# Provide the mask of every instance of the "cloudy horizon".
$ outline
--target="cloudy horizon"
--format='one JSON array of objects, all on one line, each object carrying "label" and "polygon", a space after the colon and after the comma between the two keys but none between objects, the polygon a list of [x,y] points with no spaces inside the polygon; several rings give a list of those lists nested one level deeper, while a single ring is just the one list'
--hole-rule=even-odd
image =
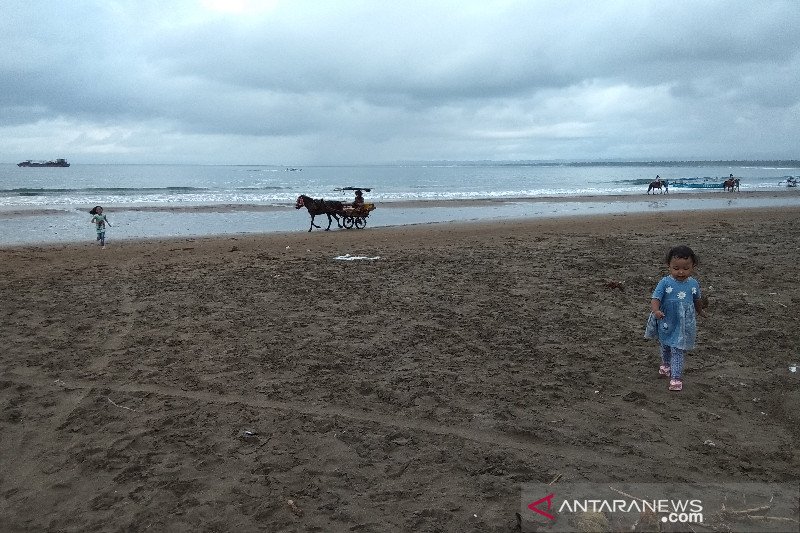
[{"label": "cloudy horizon", "polygon": [[415,161],[540,160],[733,160],[798,159],[797,134],[800,124],[800,51],[795,32],[800,25],[800,3],[794,1],[720,2],[605,2],[457,1],[385,3],[372,1],[184,0],[173,2],[110,0],[58,2],[8,0],[3,2],[0,39],[0,162],[65,157],[75,163],[333,164]]}]

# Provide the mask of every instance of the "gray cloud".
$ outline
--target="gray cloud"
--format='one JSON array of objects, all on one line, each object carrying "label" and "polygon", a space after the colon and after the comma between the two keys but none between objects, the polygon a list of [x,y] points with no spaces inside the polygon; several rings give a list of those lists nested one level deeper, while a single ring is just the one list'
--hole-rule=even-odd
[{"label": "gray cloud", "polygon": [[[666,158],[797,158],[795,138],[800,119],[800,90],[796,81],[800,58],[794,33],[800,22],[798,2],[530,2],[526,1],[413,3],[266,1],[78,1],[66,3],[6,1],[0,27],[0,134],[0,159],[9,161],[41,155],[43,130],[50,149],[70,150],[88,161],[142,160],[191,162],[335,162],[409,159]],[[245,6],[241,13],[212,8],[216,6]]]}]

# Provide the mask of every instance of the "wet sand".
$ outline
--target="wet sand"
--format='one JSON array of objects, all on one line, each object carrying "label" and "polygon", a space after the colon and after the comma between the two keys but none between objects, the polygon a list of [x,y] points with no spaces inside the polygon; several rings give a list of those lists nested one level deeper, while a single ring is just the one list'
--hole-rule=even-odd
[{"label": "wet sand", "polygon": [[[439,224],[351,231],[117,242],[105,250],[86,244],[0,248],[3,351],[0,356],[0,519],[4,531],[507,531],[515,528],[522,484],[554,480],[603,482],[796,481],[800,465],[800,375],[787,370],[800,357],[799,208],[679,212],[466,224]],[[709,317],[700,321],[697,348],[688,355],[684,392],[671,394],[657,374],[657,347],[642,337],[651,291],[665,271],[661,261],[669,246],[686,242],[701,256],[697,277],[710,295]],[[336,260],[346,254],[372,259]]]}]

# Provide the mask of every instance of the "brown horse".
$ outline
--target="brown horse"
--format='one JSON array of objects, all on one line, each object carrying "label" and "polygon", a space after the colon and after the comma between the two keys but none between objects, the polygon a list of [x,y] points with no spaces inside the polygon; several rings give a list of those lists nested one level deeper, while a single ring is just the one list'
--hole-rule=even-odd
[{"label": "brown horse", "polygon": [[724,190],[727,192],[739,191],[740,180],[737,178],[728,178],[723,184]]},{"label": "brown horse", "polygon": [[[668,193],[668,182],[660,180],[657,180],[650,183],[647,192],[648,195],[652,189],[654,195],[655,193],[655,189],[659,189],[662,193]],[[663,191],[662,189],[663,186]]]},{"label": "brown horse", "polygon": [[308,231],[311,232],[314,227],[321,228],[313,222],[316,215],[327,215],[329,223],[325,231],[329,230],[332,223],[332,217],[337,220],[337,225],[340,229],[342,226],[339,220],[339,216],[343,216],[343,204],[339,201],[327,201],[323,199],[314,199],[305,195],[300,195],[296,201],[295,209],[306,207],[311,217],[311,225]]}]

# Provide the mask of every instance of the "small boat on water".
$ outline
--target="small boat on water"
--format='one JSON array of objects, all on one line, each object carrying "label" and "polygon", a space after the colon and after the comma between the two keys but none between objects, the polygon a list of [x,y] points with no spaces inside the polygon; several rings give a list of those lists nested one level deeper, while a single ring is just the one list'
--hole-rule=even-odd
[{"label": "small boat on water", "polygon": [[60,159],[45,161],[38,161],[28,160],[18,163],[18,167],[68,167],[71,165],[64,158],[58,158]]}]

